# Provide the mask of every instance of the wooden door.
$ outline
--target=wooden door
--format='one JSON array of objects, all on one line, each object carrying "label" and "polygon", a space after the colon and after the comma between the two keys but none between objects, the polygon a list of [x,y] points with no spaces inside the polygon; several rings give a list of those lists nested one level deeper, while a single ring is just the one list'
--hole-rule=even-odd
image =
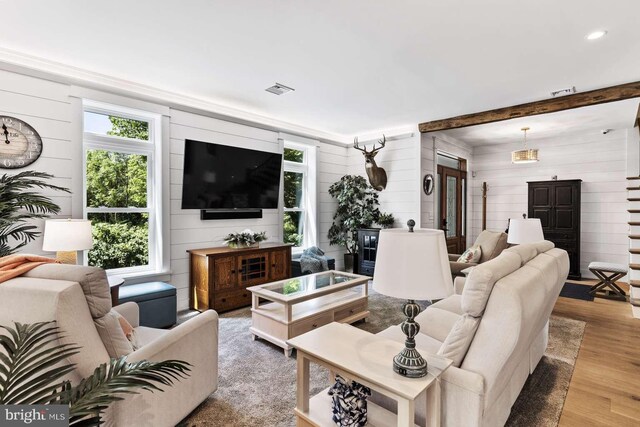
[{"label": "wooden door", "polygon": [[439,165],[437,168],[439,187],[439,226],[445,233],[447,248],[449,253],[458,254],[464,252],[466,245],[466,205],[465,201],[466,193],[466,171],[459,170]]},{"label": "wooden door", "polygon": [[212,258],[213,273],[211,277],[213,281],[215,290],[223,290],[235,288],[237,285],[237,279],[236,258],[232,256],[227,257],[222,257]]},{"label": "wooden door", "polygon": [[271,252],[270,257],[271,258],[270,279],[273,281],[282,280],[288,278],[288,271],[287,264],[291,262],[288,259],[288,254],[289,250],[287,249],[285,250],[275,250]]}]

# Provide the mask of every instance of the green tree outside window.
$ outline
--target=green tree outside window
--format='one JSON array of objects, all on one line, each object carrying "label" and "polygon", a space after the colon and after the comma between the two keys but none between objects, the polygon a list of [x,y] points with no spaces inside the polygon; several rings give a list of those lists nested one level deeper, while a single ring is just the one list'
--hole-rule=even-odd
[{"label": "green tree outside window", "polygon": [[[148,159],[146,155],[114,152],[105,150],[90,150],[87,154],[86,168],[87,194],[87,206],[94,208],[104,207],[115,208],[147,208],[147,194]],[[149,215],[145,213],[91,213],[88,218],[92,221],[94,246],[88,255],[90,265],[98,266],[106,269],[123,268],[149,264]],[[107,135],[145,140],[149,140],[149,123],[141,121],[113,116],[108,116],[113,126]]]}]

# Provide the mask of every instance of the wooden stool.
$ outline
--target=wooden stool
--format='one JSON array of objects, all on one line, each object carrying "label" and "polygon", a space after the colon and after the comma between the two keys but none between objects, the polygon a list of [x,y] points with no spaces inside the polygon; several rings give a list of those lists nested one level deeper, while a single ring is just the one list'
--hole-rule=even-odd
[{"label": "wooden stool", "polygon": [[599,297],[616,300],[626,301],[627,297],[625,291],[618,286],[615,282],[627,274],[627,270],[626,266],[619,264],[596,262],[591,262],[588,267],[591,272],[600,280],[598,283],[591,287],[590,294],[596,297]]}]

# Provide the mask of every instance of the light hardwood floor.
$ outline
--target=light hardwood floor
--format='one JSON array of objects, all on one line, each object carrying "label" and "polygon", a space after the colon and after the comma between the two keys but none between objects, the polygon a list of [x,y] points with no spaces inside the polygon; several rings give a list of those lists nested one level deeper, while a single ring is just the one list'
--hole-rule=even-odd
[{"label": "light hardwood floor", "polygon": [[[560,421],[560,426],[640,426],[640,320],[632,317],[629,303],[597,298],[592,302],[560,297],[555,306],[553,313],[560,316],[581,320],[587,323],[583,340],[576,363]],[[624,284],[624,290],[629,288]]]}]

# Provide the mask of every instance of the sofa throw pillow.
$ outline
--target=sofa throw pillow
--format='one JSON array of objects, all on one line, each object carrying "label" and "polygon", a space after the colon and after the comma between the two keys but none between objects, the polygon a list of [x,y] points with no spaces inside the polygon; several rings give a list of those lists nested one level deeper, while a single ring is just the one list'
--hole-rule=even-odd
[{"label": "sofa throw pillow", "polygon": [[438,355],[451,359],[454,367],[459,367],[464,359],[474,337],[481,318],[476,318],[466,314],[459,318],[445,339],[438,353]]},{"label": "sofa throw pillow", "polygon": [[138,350],[140,347],[138,343],[138,339],[135,328],[128,322],[126,318],[119,313],[114,311],[115,312],[121,327],[126,337],[131,344],[133,351]]},{"label": "sofa throw pillow", "polygon": [[111,310],[106,315],[94,320],[97,330],[110,358],[118,358],[129,354],[134,351],[131,343],[127,338],[118,318],[119,314],[113,310]]},{"label": "sofa throw pillow", "polygon": [[482,255],[481,247],[476,245],[469,248],[458,258],[457,262],[464,263],[478,263]]}]

